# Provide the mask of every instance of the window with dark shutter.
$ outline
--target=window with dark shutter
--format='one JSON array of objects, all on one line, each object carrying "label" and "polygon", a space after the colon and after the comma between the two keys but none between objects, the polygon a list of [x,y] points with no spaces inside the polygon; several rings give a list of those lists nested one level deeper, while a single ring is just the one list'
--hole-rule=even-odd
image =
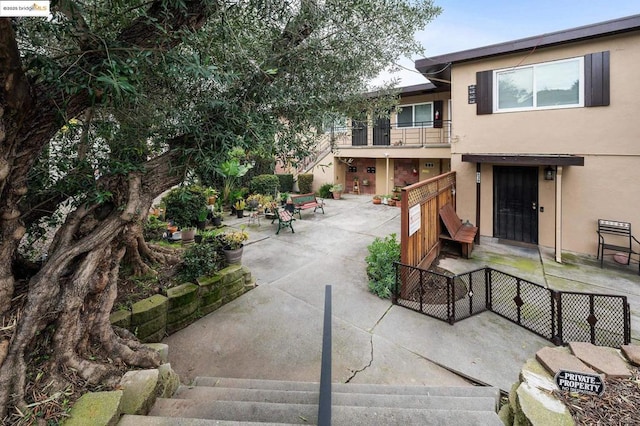
[{"label": "window with dark shutter", "polygon": [[609,51],[605,51],[584,55],[585,77],[585,107],[606,106],[610,105],[610,71],[609,67],[610,63],[610,55]]},{"label": "window with dark shutter", "polygon": [[492,114],[493,112],[493,70],[476,72],[476,99],[477,115]]}]

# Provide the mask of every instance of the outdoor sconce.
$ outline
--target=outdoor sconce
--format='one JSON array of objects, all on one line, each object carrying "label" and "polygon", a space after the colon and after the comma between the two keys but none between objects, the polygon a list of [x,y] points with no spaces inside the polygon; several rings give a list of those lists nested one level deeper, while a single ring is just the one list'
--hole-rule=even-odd
[{"label": "outdoor sconce", "polygon": [[555,172],[553,168],[551,166],[547,166],[544,170],[544,179],[547,181],[553,181]]}]

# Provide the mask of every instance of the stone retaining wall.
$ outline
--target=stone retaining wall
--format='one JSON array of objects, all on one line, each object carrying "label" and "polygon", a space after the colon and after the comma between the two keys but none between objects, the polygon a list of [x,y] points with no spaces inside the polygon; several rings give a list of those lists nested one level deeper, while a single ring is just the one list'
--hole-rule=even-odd
[{"label": "stone retaining wall", "polygon": [[250,270],[243,265],[231,265],[212,276],[199,278],[196,283],[187,283],[168,289],[166,296],[158,294],[135,303],[131,310],[122,310],[111,314],[110,319],[112,324],[129,330],[133,333],[143,342],[159,342],[167,335],[171,334],[185,327],[205,315],[236,298],[255,286]]}]

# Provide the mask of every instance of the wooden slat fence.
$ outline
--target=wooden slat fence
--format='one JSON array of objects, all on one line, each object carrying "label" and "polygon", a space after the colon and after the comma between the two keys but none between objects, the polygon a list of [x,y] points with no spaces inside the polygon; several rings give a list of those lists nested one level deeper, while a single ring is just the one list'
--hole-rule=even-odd
[{"label": "wooden slat fence", "polygon": [[[440,250],[440,242],[439,238],[440,230],[439,209],[446,203],[451,203],[455,209],[455,191],[456,173],[452,171],[406,187],[402,188],[401,213],[401,260],[403,264],[427,269],[438,255]],[[410,209],[420,204],[420,225],[418,230],[409,236],[410,224]]]}]

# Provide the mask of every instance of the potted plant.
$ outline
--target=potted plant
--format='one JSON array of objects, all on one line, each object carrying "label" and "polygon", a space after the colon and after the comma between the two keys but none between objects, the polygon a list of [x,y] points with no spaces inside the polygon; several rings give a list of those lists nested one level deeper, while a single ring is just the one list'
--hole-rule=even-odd
[{"label": "potted plant", "polygon": [[236,211],[237,217],[238,218],[243,218],[244,216],[244,210],[246,206],[245,200],[241,199],[235,202],[234,206]]},{"label": "potted plant", "polygon": [[208,214],[208,212],[207,208],[203,208],[199,211],[198,216],[197,229],[200,230],[204,230],[206,226],[206,222]]},{"label": "potted plant", "polygon": [[216,189],[210,187],[206,187],[208,188],[205,188],[205,196],[207,197],[207,201],[208,205],[215,205],[218,197],[219,193]]},{"label": "potted plant", "polygon": [[279,196],[280,202],[282,206],[286,205],[290,195],[288,192],[283,192],[279,194]]},{"label": "potted plant", "polygon": [[166,195],[163,200],[166,207],[166,216],[172,221],[175,226],[179,227],[182,232],[181,236],[183,243],[188,243],[193,241],[195,235],[195,231],[199,218],[200,212],[206,208],[206,199],[203,188],[192,184],[191,186],[175,188]]},{"label": "potted plant", "polygon": [[223,245],[223,250],[228,264],[241,263],[241,259],[243,250],[244,243],[249,237],[248,233],[242,229],[238,230],[228,231],[220,235],[220,239]]},{"label": "potted plant", "polygon": [[222,226],[221,225],[223,213],[222,210],[217,210],[217,209],[212,212],[212,225],[216,227]]},{"label": "potted plant", "polygon": [[246,202],[246,206],[252,211],[257,209],[260,204],[260,200],[263,198],[262,194],[252,194],[247,198]]},{"label": "potted plant", "polygon": [[379,195],[374,195],[373,198],[373,204],[381,204],[382,200],[382,197]]},{"label": "potted plant", "polygon": [[342,184],[333,184],[330,190],[333,195],[333,198],[336,199],[340,199],[343,191],[343,187]]}]

